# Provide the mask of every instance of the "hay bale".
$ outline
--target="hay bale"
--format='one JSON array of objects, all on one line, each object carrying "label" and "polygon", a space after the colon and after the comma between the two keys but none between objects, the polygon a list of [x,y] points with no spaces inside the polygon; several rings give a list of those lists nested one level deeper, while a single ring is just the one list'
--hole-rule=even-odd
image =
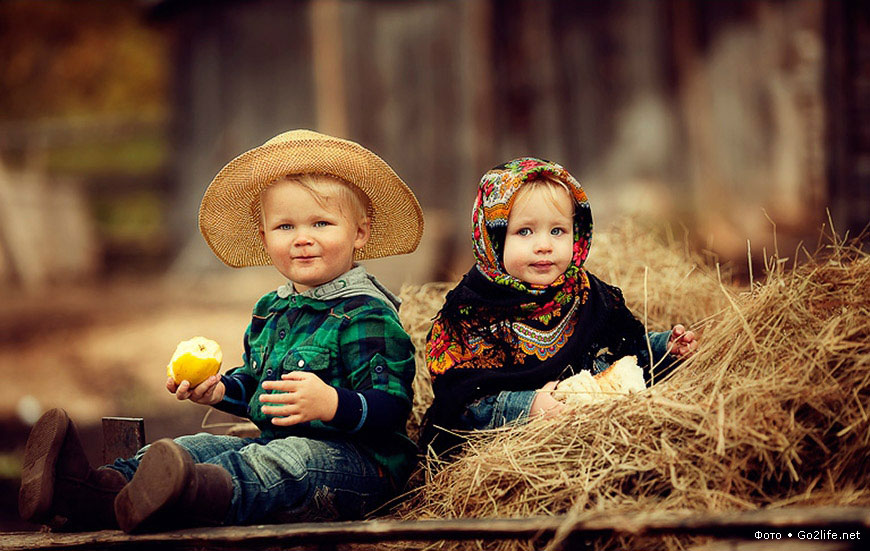
[{"label": "hay bale", "polygon": [[[651,261],[671,258],[661,245],[649,253],[646,306],[648,317],[662,324],[685,306],[706,325],[699,352],[668,379],[649,391],[600,404],[578,406],[568,415],[472,436],[464,452],[454,462],[443,465],[431,460],[425,467],[425,482],[395,511],[398,518],[516,517],[604,510],[619,513],[670,510],[719,511],[772,507],[870,504],[870,470],[867,465],[870,424],[870,257],[856,246],[836,242],[798,267],[787,269],[785,262],[772,258],[765,281],[742,293],[703,274],[701,267],[692,268],[679,290],[672,279],[654,280],[664,272],[679,274],[691,268],[686,263],[661,267]],[[670,537],[651,541],[631,539],[594,541],[595,549],[647,548],[680,549],[687,543]],[[611,268],[616,277],[601,276],[620,284],[637,314],[637,266],[623,268],[625,255]],[[524,542],[486,542],[473,548],[500,549],[531,549]],[[446,542],[440,549],[470,548],[473,544]],[[632,271],[627,284],[620,270]]]},{"label": "hay bale", "polygon": [[426,338],[431,327],[433,318],[443,305],[446,294],[456,284],[450,283],[428,283],[421,286],[413,285],[404,285],[399,296],[402,302],[399,314],[401,323],[410,336],[415,349],[415,359],[416,375],[413,383],[414,403],[407,427],[409,436],[414,440],[418,439],[423,417],[433,399],[430,376],[425,361],[425,348]]},{"label": "hay bale", "polygon": [[702,256],[689,250],[688,245],[660,235],[651,229],[637,226],[629,221],[594,235],[592,249],[585,267],[605,281],[622,289],[628,307],[651,330],[670,329],[673,324],[680,322],[702,330],[712,316],[722,311],[729,304],[719,288],[722,283],[732,290],[730,272],[726,269],[717,270],[712,258]]}]

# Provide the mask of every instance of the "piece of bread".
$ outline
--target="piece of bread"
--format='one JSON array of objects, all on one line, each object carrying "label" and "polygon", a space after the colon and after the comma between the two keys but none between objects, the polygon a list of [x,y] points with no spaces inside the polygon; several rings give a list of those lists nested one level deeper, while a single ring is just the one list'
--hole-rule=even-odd
[{"label": "piece of bread", "polygon": [[601,389],[598,383],[593,377],[589,371],[581,371],[581,372],[559,382],[553,393],[554,398],[568,404],[578,404],[594,402],[602,399]]},{"label": "piece of bread", "polygon": [[593,376],[589,371],[582,371],[558,383],[557,387],[553,392],[554,398],[570,405],[592,403],[646,389],[642,370],[637,364],[636,356],[625,356],[612,364],[605,370]]},{"label": "piece of bread", "polygon": [[616,361],[607,369],[595,375],[595,379],[603,392],[613,392],[625,394],[642,390],[646,388],[642,370],[637,364],[637,360],[636,356],[626,356]]}]

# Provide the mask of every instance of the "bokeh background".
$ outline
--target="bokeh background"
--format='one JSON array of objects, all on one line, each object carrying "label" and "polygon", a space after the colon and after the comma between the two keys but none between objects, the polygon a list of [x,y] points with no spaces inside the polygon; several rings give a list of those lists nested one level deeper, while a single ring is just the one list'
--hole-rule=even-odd
[{"label": "bokeh background", "polygon": [[178,341],[201,333],[222,343],[228,368],[239,363],[242,336],[254,300],[282,282],[272,268],[229,269],[214,257],[198,233],[196,218],[201,195],[215,173],[233,157],[290,128],[308,128],[356,140],[382,156],[417,194],[426,215],[426,231],[419,250],[410,256],[369,262],[367,266],[397,293],[403,284],[456,280],[471,266],[469,213],[479,177],[490,167],[517,156],[532,155],[560,162],[585,185],[599,232],[632,220],[722,263],[740,280],[753,262],[760,271],[763,251],[792,257],[801,242],[813,249],[822,228],[856,236],[870,220],[870,7],[861,1],[625,1],[439,0],[398,2],[366,0],[134,1],[0,1],[0,478],[0,527],[16,527],[15,497],[22,445],[30,424],[47,408],[62,406],[77,420],[99,461],[99,418],[106,415],[145,416],[148,440],[231,421],[216,414],[204,420],[205,407],[179,403],[163,389],[165,364]]}]

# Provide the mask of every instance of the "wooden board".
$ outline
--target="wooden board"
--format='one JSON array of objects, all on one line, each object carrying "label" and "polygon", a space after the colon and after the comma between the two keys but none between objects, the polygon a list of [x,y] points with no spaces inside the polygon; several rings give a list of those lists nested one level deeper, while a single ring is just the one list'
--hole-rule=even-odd
[{"label": "wooden board", "polygon": [[[870,508],[804,508],[712,514],[674,513],[648,513],[632,515],[589,513],[574,517],[568,515],[519,519],[455,519],[402,521],[380,520],[349,522],[306,523],[189,529],[141,535],[129,535],[119,531],[105,531],[85,533],[7,533],[0,536],[0,551],[16,551],[44,549],[120,549],[149,548],[159,544],[161,550],[200,548],[215,549],[261,549],[276,547],[394,541],[487,540],[503,539],[550,540],[554,535],[565,536],[568,548],[572,537],[586,538],[620,534],[646,535],[677,534],[705,535],[718,538],[739,539],[757,543],[802,544],[796,533],[818,530],[826,539],[813,543],[844,543],[857,549],[870,531]],[[779,539],[758,538],[757,532],[781,534]],[[842,541],[842,534],[853,534],[858,536]],[[839,535],[837,542],[830,536],[835,533]]]}]

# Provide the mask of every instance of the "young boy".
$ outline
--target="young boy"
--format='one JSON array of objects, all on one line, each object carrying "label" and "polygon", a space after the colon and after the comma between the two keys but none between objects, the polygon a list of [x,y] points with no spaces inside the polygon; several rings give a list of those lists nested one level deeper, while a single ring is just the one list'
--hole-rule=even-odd
[{"label": "young boy", "polygon": [[262,431],[259,439],[203,434],[156,441],[132,457],[95,470],[88,465],[72,422],[61,409],[47,412],[34,428],[26,446],[19,505],[23,519],[44,520],[60,514],[81,528],[112,527],[116,521],[125,532],[174,526],[253,523],[267,520],[356,519],[398,493],[410,473],[416,449],[404,431],[411,404],[414,369],[413,348],[397,317],[398,300],[353,260],[413,252],[423,232],[422,212],[412,192],[382,159],[355,143],[305,130],[288,131],[233,160],[217,175],[205,193],[200,212],[200,229],[217,257],[232,267],[273,264],[289,282],[259,300],[245,334],[243,365],[192,387],[167,381],[167,389],[178,397],[252,419]]}]

